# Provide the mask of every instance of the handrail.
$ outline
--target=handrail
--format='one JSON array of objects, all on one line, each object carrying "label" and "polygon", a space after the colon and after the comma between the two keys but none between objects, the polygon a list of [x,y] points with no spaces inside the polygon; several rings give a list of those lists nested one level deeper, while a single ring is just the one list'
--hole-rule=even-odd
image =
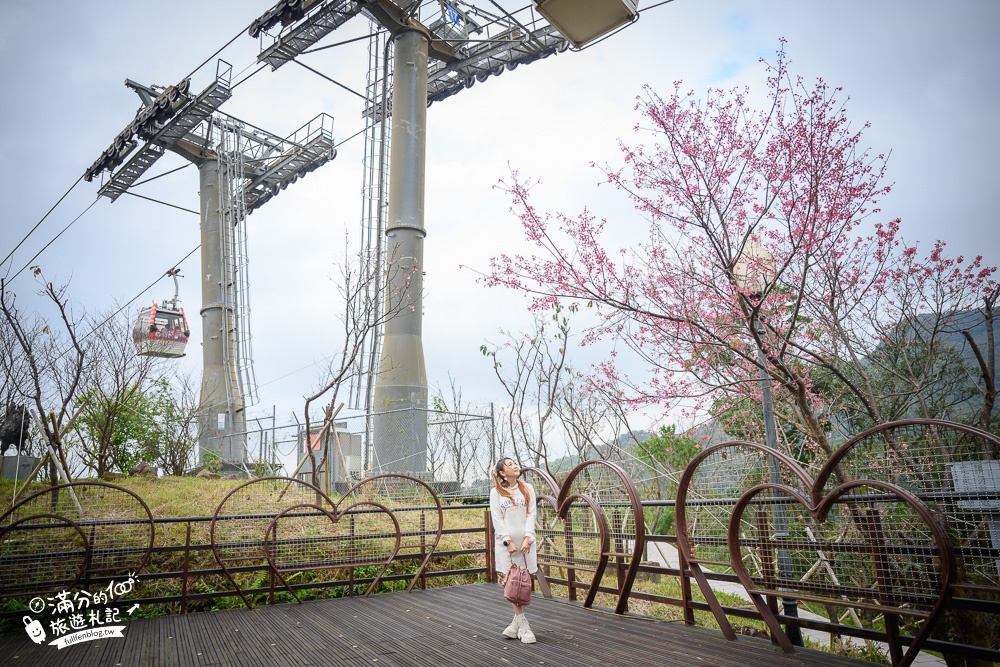
[{"label": "handrail", "polygon": [[[187,613],[190,602],[240,596],[238,590],[218,590],[210,592],[194,592],[194,582],[203,579],[223,577],[226,571],[216,563],[206,567],[196,565],[189,568],[160,570],[163,565],[181,560],[185,565],[197,561],[194,554],[210,552],[214,549],[211,540],[201,543],[190,540],[191,526],[201,526],[203,531],[213,521],[211,516],[195,517],[153,517],[152,522],[157,525],[185,524],[186,543],[152,546],[146,568],[138,574],[139,581],[176,581],[175,593],[137,598],[129,602],[147,605],[180,605],[180,613]],[[454,558],[483,558],[484,548],[436,549],[430,558],[420,552],[400,553],[393,558],[393,563],[429,562],[416,578],[422,586],[427,580],[448,577],[483,577],[487,571],[484,566],[434,569],[434,563],[445,563]],[[348,588],[348,595],[354,595],[356,586],[369,586],[374,582],[396,583],[415,579],[414,573],[384,574],[381,578],[368,576],[350,576],[343,579],[288,584],[291,591]],[[483,535],[485,530],[483,524],[473,527],[445,527],[440,531],[443,537],[467,535]],[[477,514],[489,505],[484,504],[442,505],[441,510],[446,515],[459,511]],[[270,569],[265,559],[256,564],[227,568],[234,574],[265,573]],[[87,582],[97,588],[118,579],[113,573],[91,576]],[[271,587],[241,589],[250,598],[273,593]],[[18,621],[24,614],[23,610],[0,611],[0,619],[13,619]],[[269,521],[275,519],[279,512],[259,516]],[[329,541],[329,535],[313,538],[318,542]],[[32,595],[15,590],[14,595]],[[24,559],[32,556],[23,554],[16,557]],[[10,556],[5,554],[2,560],[5,564]],[[263,535],[258,546],[264,546]],[[203,564],[212,561],[201,558]],[[0,598],[5,595],[0,587]],[[67,553],[58,554],[65,558]]]},{"label": "handrail", "polygon": [[[909,617],[931,626],[936,614],[1000,614],[1000,584],[948,574],[948,562],[1000,561],[1000,549],[986,541],[954,538],[963,529],[948,522],[958,508],[982,522],[999,495],[939,486],[904,487],[887,480],[870,479],[825,486],[821,495],[816,484],[793,460],[782,460],[788,480],[798,480],[803,485],[783,487],[766,483],[733,488],[697,477],[722,451],[739,457],[740,472],[753,471],[752,456],[764,462],[773,453],[754,443],[730,443],[703,451],[682,475],[679,498],[636,502],[626,475],[603,463],[586,462],[560,486],[539,475],[532,479],[548,522],[537,535],[558,542],[559,549],[539,549],[539,563],[545,583],[563,598],[585,595],[587,605],[621,612],[628,599],[648,601],[664,608],[677,608],[687,622],[694,622],[694,612],[710,612],[730,627],[730,618],[763,620],[776,636],[785,625],[890,644],[894,665],[905,665],[919,649],[961,653],[998,661],[1000,650],[920,626],[893,625],[891,618]],[[211,523],[250,520],[266,528],[291,519],[331,518],[338,504],[315,504],[315,488],[303,485],[314,506],[301,506],[301,497],[274,511],[227,512],[222,505],[214,516],[145,518],[143,510],[128,518],[68,513],[68,500],[54,515],[45,490],[26,499],[40,498],[30,513],[6,512],[14,521],[0,527],[0,563],[80,559],[85,584],[98,586],[115,580],[118,571],[89,562],[114,552],[123,563],[145,558],[139,580],[158,581],[158,594],[132,600],[141,604],[164,605],[182,613],[221,597],[275,598],[276,588],[267,575],[290,571],[259,556],[216,563],[208,553],[233,545],[253,554],[270,553],[286,544],[283,532],[269,538],[267,530],[238,541],[202,538]],[[371,567],[344,567],[337,578],[319,573],[306,580],[286,580],[283,586],[293,600],[298,592],[339,590],[351,596],[376,586],[419,585],[449,577],[480,581],[493,581],[488,504],[440,505],[441,501],[394,506],[358,505],[360,497],[341,500],[339,521],[368,520],[391,508],[400,518],[396,528],[367,528],[366,537],[398,539],[411,547],[395,551],[379,573]],[[880,562],[884,572],[894,571],[885,554],[904,555],[906,567],[922,567],[941,587],[915,586],[902,577],[832,583],[800,579],[776,568],[766,555],[781,549],[811,557],[817,567],[858,558]],[[771,600],[783,596],[886,615],[886,625],[866,628],[837,618],[796,617],[771,611]],[[860,523],[861,529],[846,539],[835,531],[811,534],[798,523],[787,537],[773,534],[767,519],[775,507],[797,508],[801,517],[817,524],[831,512]],[[186,535],[180,543],[146,545],[142,537],[115,549],[115,544],[92,544],[89,537],[104,525],[117,530],[148,525],[150,535],[164,536],[168,524]],[[13,551],[7,548],[13,529],[27,540],[48,530],[66,530],[78,543],[63,550]],[[674,508],[677,535],[647,534],[643,511]],[[748,609],[719,601],[713,590],[743,590],[745,599],[759,603]],[[206,592],[198,581],[225,576],[227,571],[243,586]],[[327,533],[309,536],[305,543],[318,547],[353,539],[353,533]],[[677,561],[657,563],[645,558],[656,547],[671,549],[676,545]],[[680,582],[680,594],[667,594],[652,581],[666,576]],[[460,536],[476,536],[477,544],[446,544],[438,550],[436,541]],[[761,561],[760,574],[741,568],[743,556]],[[67,583],[65,567],[39,586]],[[588,469],[600,483],[590,487],[576,483]],[[894,424],[867,433],[866,437],[887,437],[887,429],[911,428]],[[5,591],[0,579],[0,598],[26,594],[23,588]],[[22,613],[9,607],[0,617],[18,622]],[[441,516],[439,527],[419,521],[424,514]],[[457,525],[455,512],[468,512],[474,522]],[[859,465],[844,452],[835,459],[843,465]],[[915,515],[923,523],[891,523]],[[854,439],[850,448],[859,451],[866,441]],[[703,522],[696,531],[691,526],[696,514]],[[933,422],[932,426],[937,437],[945,426]],[[698,588],[705,594],[705,603],[694,598]],[[710,517],[719,530],[705,530]],[[315,560],[292,561],[310,567]]]},{"label": "handrail", "polygon": [[[186,544],[154,545],[148,566],[140,575],[140,581],[178,581],[173,593],[135,598],[129,602],[144,605],[169,606],[183,613],[191,610],[192,605],[238,595],[234,590],[196,591],[196,580],[223,576],[221,568],[192,566],[188,570],[178,569],[158,570],[164,562],[192,561],[195,554],[211,551],[211,544],[192,541]],[[487,580],[490,573],[485,560],[486,525],[471,527],[450,527],[447,520],[441,536],[466,535],[482,535],[481,542],[474,548],[439,550],[421,577],[426,580],[439,580],[450,577],[464,577],[479,581]],[[863,640],[886,642],[887,636],[884,631],[816,620],[778,616],[781,622]],[[712,611],[708,604],[688,596],[672,597],[647,590],[640,585],[633,587],[629,597],[670,608],[703,612]],[[301,593],[318,590],[346,589],[346,595],[352,595],[373,583],[374,576],[356,576],[336,581],[317,581],[290,584],[292,589]],[[927,650],[961,650],[984,659],[1000,660],[1000,652],[985,647],[967,646],[932,638],[923,643]],[[955,596],[949,603],[954,609],[973,608],[993,614],[1000,613],[1000,596],[992,601]],[[643,561],[638,568],[639,578],[660,576],[682,579],[680,570]],[[213,517],[154,517],[153,522],[159,526],[182,523],[186,531],[195,526],[206,526]],[[760,614],[754,609],[722,605],[727,617],[760,620]],[[485,510],[489,505],[477,504],[441,506],[446,519],[455,512]],[[433,564],[446,562],[454,558],[473,558],[479,562],[475,567],[450,567],[435,569]],[[736,575],[705,571],[707,580],[732,584],[738,581]],[[677,536],[648,534],[645,545],[677,543]],[[565,590],[570,581],[550,571],[545,577],[550,585]],[[407,582],[412,574],[385,574],[380,580],[387,585]],[[233,568],[238,573],[265,573],[269,567],[265,564]],[[0,613],[0,618],[19,624],[24,611],[11,610]],[[268,596],[270,587],[245,588],[244,594],[254,598]],[[619,588],[612,585],[598,585],[597,592],[617,597]],[[418,553],[398,555],[394,562],[414,562],[423,557]],[[96,587],[114,580],[115,576],[95,576],[90,581]],[[590,584],[577,577],[571,584],[578,590],[589,592]],[[642,508],[664,507],[664,501],[644,501]],[[1000,558],[1000,550],[993,550],[984,556]],[[904,636],[899,639],[908,646],[909,638]],[[996,588],[988,588],[993,594],[1000,593]],[[955,584],[956,591],[967,585]],[[691,578],[688,570],[683,578]],[[769,499],[761,498],[762,505]]]}]

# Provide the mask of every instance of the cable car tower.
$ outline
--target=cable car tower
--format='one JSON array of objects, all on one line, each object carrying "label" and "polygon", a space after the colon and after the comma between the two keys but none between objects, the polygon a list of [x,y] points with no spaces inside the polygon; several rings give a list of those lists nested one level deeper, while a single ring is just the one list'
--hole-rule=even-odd
[{"label": "cable car tower", "polygon": [[[573,47],[579,48],[638,19],[637,0],[534,0],[534,4],[510,12],[494,0],[490,12],[462,0],[281,0],[251,24],[250,35],[262,39],[258,61],[279,68],[358,15],[366,16],[372,25],[366,117],[371,121],[366,138],[361,237],[369,243],[364,254],[378,262],[389,256],[405,270],[390,272],[386,291],[389,302],[409,305],[387,322],[380,341],[377,333],[358,376],[376,379],[363,390],[367,416],[379,412],[365,439],[364,472],[404,472],[420,475],[426,471],[427,445],[426,409],[428,392],[422,345],[422,307],[423,243],[426,233],[423,217],[427,106],[493,76]],[[401,427],[399,414],[412,415],[406,428]],[[382,55],[379,41],[387,31],[389,36]],[[387,129],[383,117],[391,112],[391,122]],[[379,75],[379,57],[385,72]],[[280,24],[275,35],[267,33]]]},{"label": "cable car tower", "polygon": [[246,463],[246,404],[257,402],[251,350],[249,283],[247,267],[246,217],[300,177],[336,157],[332,136],[333,117],[322,113],[288,137],[280,137],[217,110],[231,95],[231,66],[219,60],[215,79],[198,95],[190,94],[190,78],[170,87],[146,86],[127,79],[125,83],[142,99],[137,115],[84,174],[88,182],[106,170],[109,174],[97,192],[113,201],[125,192],[169,149],[198,166],[200,202],[203,357],[203,375],[200,398],[199,437],[200,460],[208,450],[216,452],[225,463],[243,468]]}]

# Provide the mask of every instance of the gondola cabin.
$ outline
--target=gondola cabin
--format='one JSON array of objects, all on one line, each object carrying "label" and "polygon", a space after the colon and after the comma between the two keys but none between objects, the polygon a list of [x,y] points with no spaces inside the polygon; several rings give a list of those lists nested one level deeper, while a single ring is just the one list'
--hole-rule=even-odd
[{"label": "gondola cabin", "polygon": [[151,307],[142,308],[133,330],[133,339],[138,355],[168,358],[177,358],[185,356],[185,350],[190,334],[190,329],[182,308],[168,308],[164,306],[158,306],[154,303]]}]

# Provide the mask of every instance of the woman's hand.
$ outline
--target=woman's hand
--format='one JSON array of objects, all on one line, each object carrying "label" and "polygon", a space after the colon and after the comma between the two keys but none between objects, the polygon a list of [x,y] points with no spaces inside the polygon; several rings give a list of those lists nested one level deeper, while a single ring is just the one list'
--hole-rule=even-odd
[{"label": "woman's hand", "polygon": [[507,546],[508,553],[511,555],[518,551],[518,548],[517,548],[512,540],[509,540]]},{"label": "woman's hand", "polygon": [[527,554],[530,549],[531,545],[533,544],[533,540],[529,537],[526,536],[523,541],[520,550],[522,554]]}]

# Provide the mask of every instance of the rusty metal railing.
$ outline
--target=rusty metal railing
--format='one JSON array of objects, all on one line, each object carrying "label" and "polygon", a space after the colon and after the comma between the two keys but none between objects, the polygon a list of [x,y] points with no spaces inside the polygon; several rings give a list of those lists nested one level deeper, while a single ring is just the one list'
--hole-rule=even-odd
[{"label": "rusty metal railing", "polygon": [[[677,498],[640,501],[636,486],[622,468],[603,461],[581,463],[560,484],[539,469],[525,469],[522,476],[537,489],[540,570],[545,583],[567,598],[625,613],[631,599],[675,608],[686,623],[696,622],[695,612],[710,612],[726,637],[734,638],[745,618],[762,622],[778,645],[794,652],[782,626],[791,625],[867,642],[882,642],[894,666],[908,666],[920,650],[1000,662],[1000,456],[1000,437],[969,427],[926,419],[890,423],[865,432],[843,445],[829,461],[810,469],[783,454],[751,442],[729,442],[700,452],[680,476]],[[380,584],[409,589],[441,576],[460,582],[493,580],[487,505],[442,505],[429,486],[418,480],[387,476],[362,483],[335,503],[316,488],[295,480],[254,480],[233,490],[210,517],[153,518],[141,498],[118,486],[92,482],[50,488],[30,496],[0,517],[0,598],[16,598],[76,586],[105,584],[125,572],[139,572],[148,592],[133,602],[170,606],[182,614],[219,597],[238,597],[246,604],[318,589],[339,589],[346,595],[365,594]],[[651,508],[676,510],[676,536],[649,534],[643,513]],[[778,613],[778,599],[793,598],[815,613],[793,617]],[[448,517],[463,511],[488,518],[480,524],[449,525]],[[680,594],[668,594],[652,583],[655,578],[677,578]],[[777,535],[774,508],[784,507],[787,531]],[[718,591],[736,591],[747,603],[726,602]],[[467,539],[459,548],[440,549],[443,538]],[[770,457],[777,458],[781,474],[777,483],[769,473]],[[173,532],[171,543],[155,543],[155,536]],[[787,570],[777,567],[782,551],[788,556]],[[0,618],[20,615],[12,608]]]}]

